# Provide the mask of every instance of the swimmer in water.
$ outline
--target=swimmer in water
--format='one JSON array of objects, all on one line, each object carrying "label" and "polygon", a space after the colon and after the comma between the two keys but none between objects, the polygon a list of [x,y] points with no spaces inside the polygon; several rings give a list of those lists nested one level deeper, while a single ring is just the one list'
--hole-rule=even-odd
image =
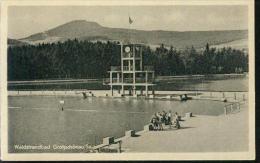
[{"label": "swimmer in water", "polygon": [[85,92],[84,92],[82,92],[84,100],[85,98],[86,100],[87,96]]}]

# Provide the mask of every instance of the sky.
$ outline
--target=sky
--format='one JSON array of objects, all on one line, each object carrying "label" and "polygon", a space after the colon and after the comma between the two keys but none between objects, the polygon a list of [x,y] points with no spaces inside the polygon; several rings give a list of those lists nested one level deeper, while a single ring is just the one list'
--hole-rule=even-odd
[{"label": "sky", "polygon": [[[156,30],[179,31],[197,31],[220,30],[231,30],[248,29],[248,10],[247,6],[234,6],[230,5],[228,6],[10,6],[8,9],[8,37],[15,39],[23,38],[36,33],[45,31],[74,20],[83,20],[96,22],[105,27],[138,29],[143,30]],[[133,22],[129,27],[128,17],[130,16]]]}]

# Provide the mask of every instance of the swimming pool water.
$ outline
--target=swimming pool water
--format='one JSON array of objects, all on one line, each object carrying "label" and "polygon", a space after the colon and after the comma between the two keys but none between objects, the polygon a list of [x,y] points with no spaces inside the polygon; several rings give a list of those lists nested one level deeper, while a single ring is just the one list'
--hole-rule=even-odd
[{"label": "swimming pool water", "polygon": [[[82,150],[54,150],[52,149],[48,151],[44,150],[19,150],[14,148],[14,145],[71,145],[100,144],[103,138],[109,136],[120,137],[124,135],[126,130],[142,130],[144,125],[148,124],[151,117],[154,113],[162,110],[176,112],[183,116],[187,112],[192,112],[193,114],[218,116],[217,115],[223,114],[224,103],[215,101],[197,100],[192,100],[184,102],[177,101],[159,100],[132,99],[122,98],[90,98],[84,99],[80,97],[50,96],[18,96],[16,97],[8,97],[9,107],[8,111],[9,121],[8,141],[9,147],[9,152],[85,152]],[[64,100],[63,111],[61,111],[60,100]]]}]

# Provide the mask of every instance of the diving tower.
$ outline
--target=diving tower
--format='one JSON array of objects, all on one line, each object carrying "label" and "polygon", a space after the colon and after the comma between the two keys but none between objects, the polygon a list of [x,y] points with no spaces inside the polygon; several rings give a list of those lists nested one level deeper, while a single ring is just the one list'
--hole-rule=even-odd
[{"label": "diving tower", "polygon": [[114,91],[117,91],[117,94],[121,96],[147,96],[150,94],[154,94],[154,83],[155,75],[154,70],[152,66],[144,66],[143,63],[143,49],[144,45],[140,44],[126,44],[120,43],[121,51],[121,66],[111,66],[111,68],[109,72],[108,70],[109,76],[109,81],[107,85],[109,85],[111,90],[111,95],[114,96]]}]

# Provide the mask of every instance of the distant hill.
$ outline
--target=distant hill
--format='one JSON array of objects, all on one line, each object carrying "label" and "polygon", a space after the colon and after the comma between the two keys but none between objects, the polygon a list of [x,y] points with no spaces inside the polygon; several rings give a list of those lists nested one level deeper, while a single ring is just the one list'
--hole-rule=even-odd
[{"label": "distant hill", "polygon": [[14,39],[12,39],[8,38],[7,44],[9,45],[7,46],[21,46],[29,44],[28,43]]},{"label": "distant hill", "polygon": [[128,41],[142,43],[149,45],[153,47],[157,45],[164,44],[167,46],[173,46],[179,49],[182,49],[186,47],[194,46],[195,48],[199,48],[203,47],[208,43],[211,45],[215,45],[224,44],[230,42],[247,38],[248,30],[235,30],[213,31],[184,31],[186,32],[169,31],[155,30],[151,31],[128,29],[116,28],[112,28],[104,27],[95,22],[90,22],[83,20],[75,20],[59,26],[44,32],[38,33],[25,38],[19,39],[19,41],[25,42],[30,44],[47,43],[55,42],[60,41],[62,42],[69,39],[74,39],[76,38],[80,40],[97,41],[97,40],[104,41],[110,40],[123,41]]},{"label": "distant hill", "polygon": [[237,40],[229,42],[216,45],[211,46],[218,49],[220,48],[227,47],[231,47],[231,48],[243,50],[248,48],[248,39],[241,39]]}]

